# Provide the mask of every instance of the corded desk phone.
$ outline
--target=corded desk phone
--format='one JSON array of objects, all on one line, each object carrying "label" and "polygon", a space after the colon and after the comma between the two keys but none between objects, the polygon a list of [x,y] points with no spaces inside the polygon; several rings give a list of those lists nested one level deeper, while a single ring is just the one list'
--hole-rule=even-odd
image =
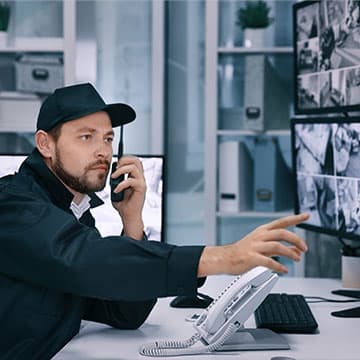
[{"label": "corded desk phone", "polygon": [[282,336],[267,329],[242,329],[244,323],[261,303],[271,290],[279,276],[266,268],[259,266],[235,278],[203,312],[194,325],[196,332],[193,336],[184,341],[179,341],[165,340],[142,346],[139,351],[141,355],[152,356],[156,357],[165,356],[185,355],[206,353],[217,351],[254,349],[289,349],[289,346]]}]

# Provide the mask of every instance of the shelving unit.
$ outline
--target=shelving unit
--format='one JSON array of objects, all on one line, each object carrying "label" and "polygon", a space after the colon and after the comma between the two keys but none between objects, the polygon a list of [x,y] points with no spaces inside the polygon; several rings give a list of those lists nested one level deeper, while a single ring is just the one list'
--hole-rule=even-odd
[{"label": "shelving unit", "polygon": [[206,202],[205,207],[205,238],[208,245],[213,245],[225,243],[230,239],[222,239],[221,234],[227,230],[220,227],[225,225],[220,223],[226,223],[225,227],[231,222],[247,223],[250,227],[252,221],[256,227],[260,221],[264,222],[276,218],[290,214],[293,210],[272,212],[252,211],[228,212],[219,211],[218,203],[219,191],[219,153],[219,143],[223,141],[237,140],[238,142],[241,138],[248,137],[264,136],[267,137],[286,137],[290,139],[290,129],[272,130],[261,132],[243,129],[235,129],[219,128],[219,91],[218,66],[222,57],[227,56],[268,55],[279,55],[292,56],[293,48],[288,46],[274,47],[253,48],[237,47],[226,47],[218,46],[219,42],[219,5],[218,1],[207,0],[206,3],[206,50],[205,73],[205,175],[205,196]]},{"label": "shelving unit", "polygon": [[[217,135],[220,136],[257,136],[265,133],[261,133],[255,132],[251,130],[217,130]],[[283,130],[279,129],[281,130],[270,130],[265,132],[266,135],[271,136],[289,136],[291,131],[287,130]]]},{"label": "shelving unit", "polygon": [[[7,61],[10,69],[16,58],[19,54],[62,54],[63,62],[64,86],[75,82],[75,73],[76,21],[76,0],[63,0],[62,5],[63,33],[61,37],[16,37],[9,31],[8,46],[0,46],[0,62],[5,65]],[[0,121],[0,131],[3,132],[18,130],[17,131],[33,132],[35,126],[29,121],[24,121],[23,116],[19,116],[18,107],[24,105],[32,109],[31,113],[27,113],[27,116],[32,117],[36,114],[40,107],[41,103],[41,99],[34,94],[20,94],[14,91],[15,85],[9,75],[9,77],[2,83],[11,84],[8,89],[4,84],[0,96],[0,100],[6,101],[0,109],[1,118]],[[15,112],[10,112],[12,107]],[[33,118],[33,124],[37,118]],[[13,7],[17,4],[12,3]]]},{"label": "shelving unit", "polygon": [[218,54],[291,54],[294,50],[290,47],[272,47],[258,48],[236,47],[219,47],[218,50]]},{"label": "shelving unit", "polygon": [[45,38],[27,37],[19,38],[15,39],[15,44],[7,46],[0,46],[0,53],[25,52],[60,52],[64,51],[64,42],[62,38]]},{"label": "shelving unit", "polygon": [[270,212],[272,213],[266,212],[245,211],[245,212],[230,213],[228,212],[218,212],[217,211],[216,216],[222,218],[222,217],[233,218],[275,218],[283,216],[289,215],[290,212]]}]

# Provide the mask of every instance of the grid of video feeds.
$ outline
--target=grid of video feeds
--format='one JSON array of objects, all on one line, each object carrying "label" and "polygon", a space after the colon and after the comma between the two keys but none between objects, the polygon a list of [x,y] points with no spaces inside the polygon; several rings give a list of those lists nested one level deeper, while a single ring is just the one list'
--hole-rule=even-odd
[{"label": "grid of video feeds", "polygon": [[301,120],[297,120],[293,127],[294,164],[296,177],[296,188],[298,208],[296,212],[309,212],[310,218],[306,224],[314,226],[331,233],[349,234],[352,236],[360,236],[360,118],[353,119],[349,122],[337,122],[329,117],[326,124],[322,121],[306,122],[301,123]]},{"label": "grid of video feeds", "polygon": [[295,6],[295,48],[296,60],[296,95],[297,99],[295,108],[297,113],[306,113],[328,111],[337,111],[342,108],[353,107],[360,104],[360,0],[323,0],[321,1],[300,3]]}]

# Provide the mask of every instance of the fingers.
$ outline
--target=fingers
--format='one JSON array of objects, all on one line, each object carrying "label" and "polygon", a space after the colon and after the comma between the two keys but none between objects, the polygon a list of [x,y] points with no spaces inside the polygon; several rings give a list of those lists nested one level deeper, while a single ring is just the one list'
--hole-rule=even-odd
[{"label": "fingers", "polygon": [[121,157],[117,165],[117,169],[111,175],[112,178],[116,178],[122,175],[128,174],[127,178],[120,182],[114,190],[115,194],[129,188],[131,188],[136,192],[140,192],[145,193],[146,189],[146,184],[143,169],[142,163],[137,157],[133,156],[126,155]]},{"label": "fingers", "polygon": [[115,178],[123,174],[129,174],[130,177],[139,178],[144,179],[144,173],[142,164],[140,160],[136,157],[127,155],[120,158],[118,162],[116,171],[110,177]]},{"label": "fingers", "polygon": [[301,223],[309,219],[309,214],[305,213],[301,213],[303,214],[292,215],[277,219],[262,226],[270,230],[273,229],[290,227]]},{"label": "fingers", "polygon": [[125,155],[121,157],[118,162],[118,167],[123,167],[121,166],[133,164],[134,165],[138,168],[141,173],[143,173],[143,167],[142,163],[139,158],[135,157],[137,156],[127,155]]},{"label": "fingers", "polygon": [[145,183],[133,178],[128,177],[128,178],[123,181],[122,180],[114,190],[115,193],[117,193],[122,191],[126,189],[131,187],[134,191],[140,191],[145,192],[146,187]]},{"label": "fingers", "polygon": [[142,178],[143,176],[141,175],[144,175],[140,172],[138,167],[134,164],[129,164],[131,165],[124,165],[117,168],[111,176],[112,178],[116,178],[121,175],[123,174],[127,174],[132,177],[135,178]]},{"label": "fingers", "polygon": [[296,234],[288,230],[284,229],[275,229],[277,230],[273,230],[266,233],[266,237],[263,241],[278,241],[282,240],[287,242],[295,246],[301,250],[302,251],[307,251],[307,246],[303,239]]},{"label": "fingers", "polygon": [[299,261],[301,256],[301,251],[297,248],[284,245],[278,242],[269,242],[263,244],[261,251],[262,254],[268,256],[280,256],[289,258],[295,261]]},{"label": "fingers", "polygon": [[264,266],[276,272],[283,273],[288,273],[288,269],[282,264],[275,260],[271,258],[266,256],[258,255],[256,259],[257,266],[258,265]]}]

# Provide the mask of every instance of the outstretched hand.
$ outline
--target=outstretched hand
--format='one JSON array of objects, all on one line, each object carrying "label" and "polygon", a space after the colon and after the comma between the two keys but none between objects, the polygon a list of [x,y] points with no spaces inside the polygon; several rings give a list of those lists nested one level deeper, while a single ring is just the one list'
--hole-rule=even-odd
[{"label": "outstretched hand", "polygon": [[[198,277],[216,274],[231,274],[236,275],[247,271],[256,266],[262,265],[277,272],[283,273],[287,273],[287,268],[275,260],[270,257],[275,256],[285,256],[295,261],[299,261],[302,253],[306,251],[307,247],[303,239],[294,233],[285,228],[293,226],[305,221],[309,218],[309,214],[300,214],[284,217],[260,226],[240,240],[232,244],[223,246],[205,247],[200,259],[198,273]],[[289,244],[281,243],[285,242]]]}]

